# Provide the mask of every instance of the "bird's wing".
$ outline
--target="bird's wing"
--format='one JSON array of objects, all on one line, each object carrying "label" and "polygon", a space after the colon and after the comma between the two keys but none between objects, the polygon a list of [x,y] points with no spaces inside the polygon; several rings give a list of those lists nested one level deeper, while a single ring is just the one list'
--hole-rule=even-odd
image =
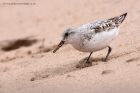
[{"label": "bird's wing", "polygon": [[125,13],[119,16],[114,17],[106,20],[97,21],[93,23],[92,24],[90,28],[91,30],[95,30],[95,33],[106,31],[110,31],[112,29],[116,27],[119,27],[120,25],[124,20],[127,14],[128,13]]},{"label": "bird's wing", "polygon": [[103,32],[106,31],[110,31],[115,28],[118,28],[119,26],[124,20],[127,14],[128,13],[125,13],[119,16],[115,17],[105,20],[100,20],[93,23],[89,23],[81,26],[80,28],[81,32],[82,30],[83,32],[81,36],[82,40],[85,40],[83,39],[88,40],[89,40],[97,33]]},{"label": "bird's wing", "polygon": [[127,15],[127,13],[125,13],[123,14],[119,16],[118,16],[108,19],[109,20],[115,23],[116,25],[117,26],[118,26],[123,22]]},{"label": "bird's wing", "polygon": [[93,24],[92,26],[91,24],[90,30],[96,31],[94,32],[97,33],[105,31],[109,31],[114,28],[116,27],[115,23],[110,20],[103,20],[101,21],[97,21],[94,23]]},{"label": "bird's wing", "polygon": [[102,21],[97,21],[93,23],[89,23],[81,26],[80,28],[82,32],[81,33],[81,40],[89,40],[93,37],[94,37],[95,34],[98,33],[105,31],[109,31],[109,30],[114,28],[115,27],[115,23],[109,20],[100,20]]},{"label": "bird's wing", "polygon": [[91,23],[89,27],[89,24],[88,26],[85,30],[84,28],[85,31],[82,32],[80,37],[81,39],[80,38],[81,42],[81,46],[82,46],[86,45],[87,41],[90,41],[93,37],[94,39],[94,37],[97,33],[101,33],[105,31],[111,31],[112,28],[113,30],[116,26],[115,23],[110,20],[104,20],[100,21],[97,21],[93,23]]}]

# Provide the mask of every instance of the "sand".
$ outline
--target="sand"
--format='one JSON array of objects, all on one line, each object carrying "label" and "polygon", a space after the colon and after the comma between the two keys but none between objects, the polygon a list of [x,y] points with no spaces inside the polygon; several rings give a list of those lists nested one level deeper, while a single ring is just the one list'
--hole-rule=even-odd
[{"label": "sand", "polygon": [[[9,2],[19,2],[19,0],[0,0],[0,32],[1,30],[0,39],[0,93],[140,93],[140,81],[139,83],[140,75],[140,33],[139,29],[140,19],[140,7],[139,9],[140,1],[138,0],[73,0],[20,0],[20,2],[32,2],[36,5],[5,5],[2,3]],[[107,52],[107,49],[97,52],[93,53],[92,57],[93,61],[93,66],[84,68],[76,68],[76,65],[86,57],[90,54],[88,53],[83,53],[76,50],[71,46],[69,45],[62,47],[56,54],[52,53],[52,51],[56,46],[56,45],[61,39],[61,35],[66,28],[71,27],[75,27],[85,23],[92,22],[99,19],[105,19],[113,17],[121,14],[127,12],[128,12],[128,16],[121,26],[119,36],[113,41],[111,45],[113,49],[108,62],[102,62],[101,59],[104,58]]]}]

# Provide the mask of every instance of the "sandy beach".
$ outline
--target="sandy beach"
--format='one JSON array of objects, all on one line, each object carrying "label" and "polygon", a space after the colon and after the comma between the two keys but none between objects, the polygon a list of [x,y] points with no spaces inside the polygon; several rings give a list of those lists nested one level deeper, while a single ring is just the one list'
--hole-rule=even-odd
[{"label": "sandy beach", "polygon": [[[0,3],[0,44],[0,93],[140,93],[140,31],[140,19],[140,0],[74,0],[10,0],[1,0]],[[93,53],[92,58],[92,66],[84,68],[76,68],[77,64],[89,55],[89,53],[85,53],[75,50],[71,45],[63,46],[56,54],[52,53],[53,48],[54,49],[61,39],[61,35],[66,28],[72,27],[76,27],[86,23],[93,22],[100,19],[107,19],[116,16],[126,12],[127,12],[128,16],[121,26],[119,36],[110,44],[113,49],[108,62],[104,62],[100,59],[104,58],[108,50],[106,49]],[[9,5],[13,2],[18,3],[22,3],[26,2],[31,3],[28,5],[23,5],[21,4]]]}]

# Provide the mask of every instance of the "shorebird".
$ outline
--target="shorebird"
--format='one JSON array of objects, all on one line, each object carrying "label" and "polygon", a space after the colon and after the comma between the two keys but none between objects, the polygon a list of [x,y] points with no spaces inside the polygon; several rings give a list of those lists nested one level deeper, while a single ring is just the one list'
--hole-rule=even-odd
[{"label": "shorebird", "polygon": [[127,13],[125,13],[123,14],[109,19],[103,20],[99,20],[97,21],[92,23],[88,23],[80,26],[79,27],[69,28],[64,31],[63,36],[61,41],[58,45],[54,50],[53,53],[55,53],[62,45],[66,44],[70,44],[76,49],[83,52],[89,52],[90,54],[87,58],[85,62],[85,63],[88,66],[92,64],[91,60],[90,62],[89,60],[93,52],[95,52],[101,50],[105,48],[108,48],[108,52],[104,60],[104,61],[108,61],[107,60],[112,50],[112,48],[110,46],[111,41],[118,35],[120,26],[122,22],[123,22],[127,15]]}]

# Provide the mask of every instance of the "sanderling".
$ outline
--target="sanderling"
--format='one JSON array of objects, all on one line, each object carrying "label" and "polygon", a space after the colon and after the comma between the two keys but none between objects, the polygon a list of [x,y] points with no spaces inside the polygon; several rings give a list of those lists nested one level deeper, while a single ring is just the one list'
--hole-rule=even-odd
[{"label": "sanderling", "polygon": [[101,50],[107,47],[108,47],[108,52],[106,56],[104,61],[107,61],[108,57],[112,50],[113,49],[109,46],[112,40],[118,35],[119,31],[120,24],[123,22],[127,14],[128,13],[124,13],[124,14],[109,19],[96,21],[97,22],[89,23],[85,24],[78,27],[73,28],[69,28],[64,31],[62,40],[61,41],[58,45],[53,52],[54,54],[62,45],[66,44],[70,44],[76,49],[83,52],[90,52],[90,54],[86,60],[85,64],[93,64],[89,60],[93,52]]}]

